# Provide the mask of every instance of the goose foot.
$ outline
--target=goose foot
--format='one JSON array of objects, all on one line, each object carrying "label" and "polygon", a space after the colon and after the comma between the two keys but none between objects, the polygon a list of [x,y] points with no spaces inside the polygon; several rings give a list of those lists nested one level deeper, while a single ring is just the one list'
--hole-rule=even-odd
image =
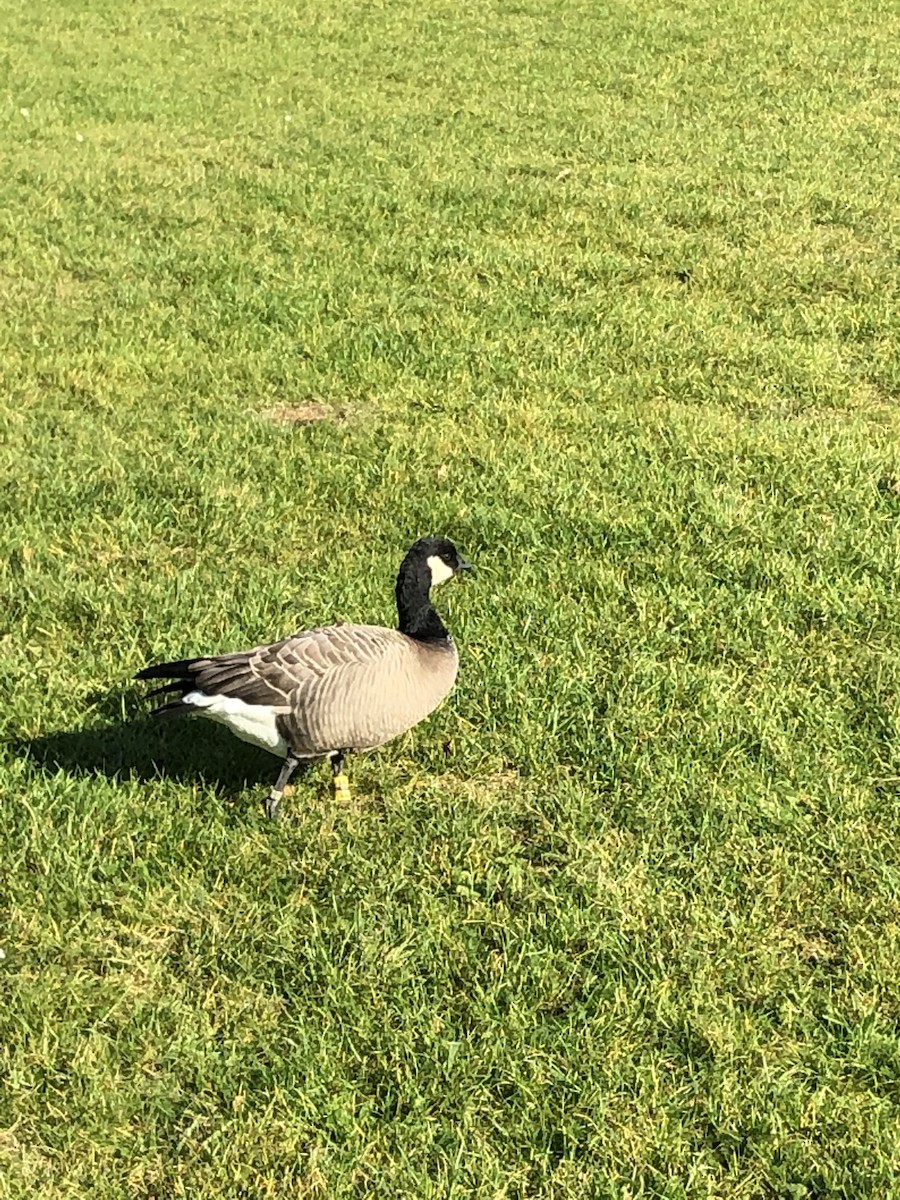
[{"label": "goose foot", "polygon": [[348,751],[341,750],[331,756],[333,775],[333,793],[335,801],[341,803],[348,803],[350,799],[349,779],[343,770],[344,759]]}]

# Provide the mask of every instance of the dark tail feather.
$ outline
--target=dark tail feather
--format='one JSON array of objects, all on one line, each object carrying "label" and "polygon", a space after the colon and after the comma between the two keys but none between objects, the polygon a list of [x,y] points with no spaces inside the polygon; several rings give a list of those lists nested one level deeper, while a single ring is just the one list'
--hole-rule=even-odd
[{"label": "dark tail feather", "polygon": [[174,681],[153,689],[147,693],[144,698],[147,699],[166,693],[176,691],[180,691],[182,695],[192,688],[192,681],[185,679],[176,679]]},{"label": "dark tail feather", "polygon": [[[182,696],[194,687],[192,667],[197,660],[187,659],[150,665],[136,674],[135,679],[140,680],[162,679],[171,681],[153,689],[147,694],[147,698],[171,692],[180,692]],[[193,706],[183,703],[182,699],[178,698],[152,709],[149,715],[159,718],[175,717],[196,710]]]},{"label": "dark tail feather", "polygon": [[192,659],[187,659],[150,665],[141,670],[133,677],[138,680],[157,679],[179,679],[187,681],[192,677],[192,666],[198,660]]},{"label": "dark tail feather", "polygon": [[166,719],[183,715],[193,712],[197,712],[196,707],[179,700],[175,700],[150,710],[149,716],[160,719]]}]

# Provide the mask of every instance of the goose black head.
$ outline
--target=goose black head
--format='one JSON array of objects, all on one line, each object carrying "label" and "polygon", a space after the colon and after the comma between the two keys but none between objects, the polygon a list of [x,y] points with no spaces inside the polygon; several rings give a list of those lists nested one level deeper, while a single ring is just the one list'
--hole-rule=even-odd
[{"label": "goose black head", "polygon": [[397,579],[396,592],[400,631],[425,641],[447,640],[449,635],[440,618],[432,606],[429,597],[430,589],[461,572],[474,572],[472,565],[460,555],[453,542],[444,538],[427,537],[419,540],[408,551],[400,567]]},{"label": "goose black head", "polygon": [[405,562],[417,568],[417,573],[427,569],[429,580],[429,586],[433,587],[448,580],[458,573],[470,572],[474,575],[474,567],[459,552],[453,542],[445,538],[426,537],[419,540],[412,546],[407,554]]}]

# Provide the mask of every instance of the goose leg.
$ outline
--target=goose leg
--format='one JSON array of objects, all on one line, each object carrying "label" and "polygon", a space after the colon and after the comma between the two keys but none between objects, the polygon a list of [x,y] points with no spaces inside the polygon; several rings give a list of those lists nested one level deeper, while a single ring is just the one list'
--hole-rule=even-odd
[{"label": "goose leg", "polygon": [[333,775],[333,783],[334,799],[339,802],[345,803],[350,800],[349,780],[343,769],[344,758],[347,752],[342,750],[337,752],[331,756]]},{"label": "goose leg", "polygon": [[265,809],[267,816],[273,819],[280,819],[280,805],[284,791],[293,773],[299,764],[301,760],[289,750],[275,784],[265,803]]}]

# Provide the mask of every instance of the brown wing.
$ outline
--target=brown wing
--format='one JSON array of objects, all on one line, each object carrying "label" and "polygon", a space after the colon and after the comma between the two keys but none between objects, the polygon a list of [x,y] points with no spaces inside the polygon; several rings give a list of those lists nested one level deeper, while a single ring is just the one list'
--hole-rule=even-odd
[{"label": "brown wing", "polygon": [[302,693],[309,693],[318,681],[343,668],[373,666],[407,641],[398,631],[376,626],[346,624],[322,627],[302,632],[276,643],[241,652],[194,661],[191,665],[194,686],[205,693],[233,696],[249,704],[260,704],[282,709],[290,708]]}]

